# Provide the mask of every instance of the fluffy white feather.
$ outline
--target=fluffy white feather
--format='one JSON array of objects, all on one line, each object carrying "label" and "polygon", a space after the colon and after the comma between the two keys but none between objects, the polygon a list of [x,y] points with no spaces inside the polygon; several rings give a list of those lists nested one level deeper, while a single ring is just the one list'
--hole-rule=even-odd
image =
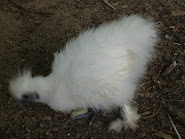
[{"label": "fluffy white feather", "polygon": [[155,52],[154,47],[158,39],[156,24],[152,21],[141,17],[137,15],[133,15],[129,16],[124,16],[118,20],[103,24],[97,28],[90,29],[82,33],[76,38],[74,38],[66,44],[66,48],[62,51],[54,54],[54,59],[51,74],[45,77],[40,76],[32,77],[30,71],[26,71],[10,81],[10,90],[17,99],[21,100],[24,94],[29,94],[35,92],[41,97],[33,100],[45,103],[55,110],[65,112],[70,112],[73,110],[81,108],[93,108],[110,111],[116,107],[121,107],[122,118],[124,116],[124,121],[119,122],[119,120],[111,124],[110,129],[120,131],[123,126],[133,128],[137,127],[135,123],[139,116],[136,111],[133,110],[130,105],[130,101],[132,100],[140,78],[143,76],[146,70],[146,66],[152,59]]}]

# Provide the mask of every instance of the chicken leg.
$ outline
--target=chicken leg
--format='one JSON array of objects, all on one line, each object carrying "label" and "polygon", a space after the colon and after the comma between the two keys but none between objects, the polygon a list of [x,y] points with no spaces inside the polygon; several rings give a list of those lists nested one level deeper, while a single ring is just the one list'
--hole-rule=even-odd
[{"label": "chicken leg", "polygon": [[89,126],[91,126],[96,116],[99,112],[99,110],[93,109],[87,110],[89,109],[80,108],[82,109],[78,109],[72,112],[70,116],[72,118],[76,120],[76,119],[80,119],[84,118],[91,117],[91,119],[89,123]]}]

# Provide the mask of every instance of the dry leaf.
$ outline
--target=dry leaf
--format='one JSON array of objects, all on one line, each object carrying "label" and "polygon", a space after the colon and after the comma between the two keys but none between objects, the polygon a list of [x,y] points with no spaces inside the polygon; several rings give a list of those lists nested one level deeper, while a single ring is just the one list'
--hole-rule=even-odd
[{"label": "dry leaf", "polygon": [[151,112],[149,111],[147,111],[142,113],[139,115],[143,116],[151,114]]},{"label": "dry leaf", "polygon": [[165,139],[172,139],[172,138],[169,134],[165,134],[165,133],[160,131],[160,132],[154,134],[157,136],[161,137]]},{"label": "dry leaf", "polygon": [[108,1],[109,0],[103,0],[104,4],[105,3],[114,10],[115,10],[115,7],[112,6]]},{"label": "dry leaf", "polygon": [[123,8],[128,8],[128,5],[124,5],[124,6],[121,7]]},{"label": "dry leaf", "polygon": [[173,16],[178,16],[185,15],[185,11],[172,11],[171,14]]},{"label": "dry leaf", "polygon": [[176,61],[175,61],[171,64],[170,64],[162,74],[162,76],[166,76],[170,74],[175,68],[177,65]]}]

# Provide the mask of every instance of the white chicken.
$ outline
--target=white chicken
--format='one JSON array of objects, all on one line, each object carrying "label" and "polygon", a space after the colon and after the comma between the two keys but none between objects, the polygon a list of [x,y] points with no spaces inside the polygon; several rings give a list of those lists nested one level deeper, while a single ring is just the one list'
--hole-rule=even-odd
[{"label": "white chicken", "polygon": [[[152,20],[145,19],[138,15],[123,16],[118,20],[103,24],[97,28],[93,28],[81,33],[78,37],[74,38],[66,44],[66,48],[62,51],[54,54],[54,60],[52,66],[52,71],[48,76],[44,77],[40,76],[32,77],[31,72],[27,70],[17,76],[10,81],[10,90],[14,97],[19,100],[20,103],[33,102],[40,102],[48,105],[55,110],[68,113],[76,110],[72,115],[80,115],[87,112],[86,109],[91,108],[95,110],[111,111],[118,107],[121,107],[121,115],[122,119],[117,119],[110,124],[109,130],[121,131],[122,127],[134,129],[137,127],[136,121],[141,117],[137,113],[137,112],[130,104],[133,98],[138,85],[139,81],[146,71],[146,66],[152,59],[155,53],[155,49],[154,47],[158,40],[158,32],[156,24]],[[86,111],[79,112],[79,108]]]}]

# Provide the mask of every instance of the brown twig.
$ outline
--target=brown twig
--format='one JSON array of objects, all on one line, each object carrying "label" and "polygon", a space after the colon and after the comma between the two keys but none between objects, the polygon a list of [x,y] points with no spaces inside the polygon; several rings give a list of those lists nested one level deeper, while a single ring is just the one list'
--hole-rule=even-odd
[{"label": "brown twig", "polygon": [[176,61],[175,61],[171,64],[170,64],[162,74],[162,76],[166,76],[170,74],[175,68],[177,65]]},{"label": "brown twig", "polygon": [[153,80],[151,81],[155,82],[153,83],[157,85],[155,86],[158,86],[159,90],[158,91],[160,95],[161,99],[161,102],[163,105],[167,115],[173,127],[174,131],[175,131],[177,136],[178,136],[179,139],[182,139],[181,136],[178,131],[169,113],[167,108],[166,103],[163,97],[162,92],[158,83]]},{"label": "brown twig", "polygon": [[164,106],[166,113],[173,127],[173,128],[177,135],[179,139],[182,139],[181,136],[178,131],[169,113],[167,108],[166,103],[164,100],[161,89],[159,89],[159,93],[161,97],[162,102]]},{"label": "brown twig", "polygon": [[177,120],[183,124],[185,125],[185,113],[184,113],[177,108],[171,105],[168,105],[168,110],[171,115]]},{"label": "brown twig", "polygon": [[180,102],[184,103],[185,101],[176,99],[166,99],[166,101],[173,101]]},{"label": "brown twig", "polygon": [[[172,131],[168,131],[162,130],[165,132],[171,134],[176,135],[176,133]],[[185,135],[181,134],[179,134],[183,137],[185,137]]]},{"label": "brown twig", "polygon": [[109,0],[103,0],[103,2],[113,9],[114,11],[115,9],[116,8],[112,6],[108,1]]},{"label": "brown twig", "polygon": [[160,101],[160,105],[158,109],[154,114],[147,116],[141,116],[142,119],[145,119],[150,118],[158,114],[161,109],[162,103]]},{"label": "brown twig", "polygon": [[50,12],[46,12],[36,11],[29,9],[21,5],[15,1],[13,0],[9,0],[16,5],[18,7],[29,12],[31,12],[36,14],[47,15],[51,15],[55,13]]}]

